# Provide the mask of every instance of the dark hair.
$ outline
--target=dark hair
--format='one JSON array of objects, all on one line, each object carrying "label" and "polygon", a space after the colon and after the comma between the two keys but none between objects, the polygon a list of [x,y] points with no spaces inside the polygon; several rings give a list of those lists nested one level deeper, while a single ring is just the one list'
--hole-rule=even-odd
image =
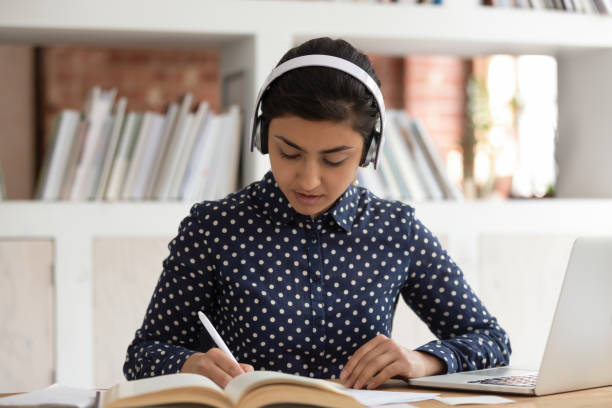
[{"label": "dark hair", "polygon": [[[327,120],[337,122],[348,122],[352,128],[364,137],[364,159],[367,152],[378,116],[378,110],[375,98],[359,80],[341,71],[332,68],[312,66],[291,70],[275,80],[264,94],[261,103],[262,116],[261,127],[262,146],[267,153],[268,128],[272,119],[286,115],[294,115],[307,120]],[[322,54],[334,56],[350,61],[368,73],[380,88],[380,82],[367,56],[342,39],[333,40],[327,36],[310,40],[290,50],[282,57],[277,66],[291,59],[301,56],[315,54]]]}]

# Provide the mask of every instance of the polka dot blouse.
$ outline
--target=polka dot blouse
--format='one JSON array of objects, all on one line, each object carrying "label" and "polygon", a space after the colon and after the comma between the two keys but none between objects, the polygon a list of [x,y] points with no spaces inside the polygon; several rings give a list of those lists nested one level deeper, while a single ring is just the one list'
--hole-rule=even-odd
[{"label": "polka dot blouse", "polygon": [[407,204],[382,200],[363,188],[350,186],[331,209],[315,219],[295,212],[270,174],[262,179],[221,200],[196,204],[180,225],[178,235],[169,243],[170,254],[163,262],[163,269],[142,323],[127,351],[124,373],[128,380],[178,372],[187,358],[197,351],[206,351],[214,345],[196,316],[201,310],[209,317],[238,361],[252,365],[257,369],[272,370],[313,377],[337,378],[350,356],[364,343],[381,333],[390,337],[395,309],[400,296],[439,338],[417,349],[443,359],[449,372],[478,369],[508,364],[511,350],[508,336],[465,281],[462,273],[429,230],[414,215],[414,209]]}]

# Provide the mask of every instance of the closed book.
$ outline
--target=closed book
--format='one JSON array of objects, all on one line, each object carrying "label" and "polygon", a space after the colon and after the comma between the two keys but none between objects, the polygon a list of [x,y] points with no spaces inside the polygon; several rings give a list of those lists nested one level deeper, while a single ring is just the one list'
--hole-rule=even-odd
[{"label": "closed book", "polygon": [[65,200],[69,200],[71,196],[71,193],[77,170],[78,163],[82,153],[84,142],[87,133],[88,123],[83,114],[80,116],[75,135],[71,145],[66,164],[66,172],[62,182],[62,185],[60,191],[60,199]]},{"label": "closed book", "polygon": [[414,119],[411,123],[411,127],[412,133],[426,156],[429,162],[431,162],[434,175],[445,194],[446,198],[451,199],[459,200],[463,199],[463,195],[461,192],[450,179],[438,151],[430,137],[427,134],[420,120]]},{"label": "closed book", "polygon": [[89,181],[84,184],[84,193],[85,199],[96,199],[96,195],[100,177],[102,172],[105,158],[105,153],[109,143],[115,120],[114,114],[109,114],[104,120],[102,127],[100,129],[98,142],[96,145],[92,160],[89,169],[90,173],[88,177]]},{"label": "closed book", "polygon": [[219,115],[211,114],[208,118],[202,132],[197,145],[194,151],[195,156],[191,160],[193,168],[189,176],[185,181],[184,193],[182,197],[185,200],[191,200],[202,201],[213,194],[207,195],[207,187],[210,178],[216,177],[215,168],[218,162],[216,149],[218,149],[219,135],[222,120]]},{"label": "closed book", "polygon": [[189,127],[185,129],[184,135],[180,140],[178,147],[176,166],[173,167],[173,172],[171,177],[173,181],[170,187],[168,198],[175,200],[179,198],[180,190],[184,180],[185,174],[194,145],[209,112],[209,106],[208,102],[204,101],[199,103],[198,107],[195,113]]},{"label": "closed book", "polygon": [[188,93],[183,96],[174,126],[169,135],[166,148],[162,160],[160,171],[154,187],[152,197],[156,199],[163,200],[168,199],[172,183],[177,181],[172,179],[179,160],[180,148],[187,129],[189,128],[191,120],[190,111],[191,103],[193,98],[192,94]]},{"label": "closed book", "polygon": [[116,92],[115,90],[106,91],[92,90],[93,96],[89,101],[89,105],[86,111],[85,118],[88,124],[83,140],[82,148],[80,153],[75,176],[70,195],[70,199],[75,200],[83,200],[92,198],[92,186],[95,173],[94,167],[96,162],[95,157],[99,150],[99,146],[104,143],[103,138],[109,136],[103,130],[111,111]]},{"label": "closed book", "polygon": [[218,386],[209,378],[195,374],[180,373],[142,379],[118,384],[109,389],[102,399],[102,408],[154,407],[152,406],[184,406],[226,408],[255,408],[273,406],[302,406],[321,407],[351,408],[364,406],[342,385],[329,381],[270,371],[252,371],[233,378],[224,389]]},{"label": "closed book", "polygon": [[162,168],[163,160],[167,148],[170,135],[175,125],[178,112],[178,103],[173,102],[168,105],[165,116],[163,128],[160,136],[160,140],[155,152],[152,165],[151,174],[146,189],[145,198],[150,199],[154,198],[154,189]]},{"label": "closed book", "polygon": [[135,177],[129,198],[133,200],[143,200],[147,198],[146,194],[152,173],[154,157],[160,141],[165,121],[166,120],[164,116],[159,114],[154,114],[152,117],[144,149],[141,157],[139,166],[136,171]]},{"label": "closed book", "polygon": [[410,154],[405,141],[398,128],[396,118],[398,111],[390,111],[386,122],[385,135],[387,141],[383,149],[388,149],[390,165],[394,176],[402,194],[398,197],[392,198],[400,199],[408,197],[415,202],[420,202],[429,198],[418,177],[414,161]]},{"label": "closed book", "polygon": [[113,117],[114,119],[107,147],[104,152],[104,157],[102,166],[96,188],[95,199],[99,200],[103,199],[105,190],[106,190],[110,176],[110,172],[116,155],[120,137],[120,134],[125,117],[125,113],[127,105],[127,98],[123,97],[118,100],[115,108]]},{"label": "closed book", "polygon": [[429,162],[423,150],[411,130],[411,120],[406,113],[401,112],[396,118],[399,129],[407,145],[411,156],[414,162],[417,173],[422,185],[427,191],[428,197],[434,200],[440,200],[445,198],[444,192],[434,174],[433,163]]},{"label": "closed book", "polygon": [[138,132],[136,133],[134,142],[132,152],[129,156],[129,164],[121,192],[121,199],[126,200],[133,199],[134,186],[139,172],[141,171],[145,149],[150,140],[152,124],[155,113],[151,112],[145,112],[143,115],[141,124]]},{"label": "closed book", "polygon": [[218,129],[220,120],[218,116],[210,111],[205,121],[196,140],[182,184],[181,190],[179,195],[182,200],[189,201],[195,201],[203,199],[200,193],[200,188],[204,183],[210,167],[210,161],[215,157],[215,152],[212,150],[215,142],[214,137]]},{"label": "closed book", "polygon": [[118,149],[112,166],[109,180],[105,195],[105,200],[119,200],[127,172],[129,165],[130,159],[134,144],[134,140],[139,129],[142,118],[142,114],[135,112],[129,112],[126,116],[125,122],[122,128]]},{"label": "closed book", "polygon": [[36,197],[43,200],[58,200],[60,196],[62,184],[66,173],[70,151],[75,138],[79,122],[81,116],[79,112],[74,110],[63,110],[56,118],[52,135],[52,144],[46,155],[39,179],[39,185],[37,191]]}]

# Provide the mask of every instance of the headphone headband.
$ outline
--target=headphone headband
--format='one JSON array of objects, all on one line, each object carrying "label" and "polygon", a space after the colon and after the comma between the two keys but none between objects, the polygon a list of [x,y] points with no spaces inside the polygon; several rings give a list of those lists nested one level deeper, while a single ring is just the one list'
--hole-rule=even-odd
[{"label": "headphone headband", "polygon": [[385,107],[383,98],[380,89],[373,78],[364,70],[355,64],[342,58],[328,55],[314,54],[294,58],[282,63],[271,72],[266,79],[257,96],[255,107],[255,111],[251,121],[251,152],[255,146],[263,153],[262,145],[261,134],[257,132],[261,116],[259,114],[262,96],[274,80],[289,71],[299,68],[313,66],[320,66],[332,68],[347,73],[361,82],[370,92],[374,97],[379,111],[380,125],[378,129],[375,128],[374,132],[368,152],[364,161],[363,166],[367,166],[370,162],[374,162],[374,168],[376,168],[378,163],[379,151],[383,144],[383,133],[385,118]]}]

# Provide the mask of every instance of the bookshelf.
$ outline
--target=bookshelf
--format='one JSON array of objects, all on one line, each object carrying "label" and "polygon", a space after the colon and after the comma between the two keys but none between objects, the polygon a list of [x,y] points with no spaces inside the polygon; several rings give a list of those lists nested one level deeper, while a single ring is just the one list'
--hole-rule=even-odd
[{"label": "bookshelf", "polygon": [[[309,38],[321,36],[343,37],[365,52],[387,55],[426,54],[477,55],[496,53],[526,54],[535,53],[557,56],[559,69],[559,134],[557,154],[559,168],[558,189],[560,197],[579,197],[584,199],[560,199],[538,202],[509,202],[423,203],[416,207],[422,219],[447,242],[449,251],[466,270],[479,269],[479,234],[526,234],[547,236],[610,233],[610,215],[612,191],[612,163],[605,153],[612,151],[612,123],[606,120],[606,108],[612,101],[612,83],[608,80],[612,67],[612,25],[608,16],[583,15],[547,10],[502,9],[480,6],[477,1],[453,2],[444,6],[255,0],[214,1],[210,0],[181,0],[170,3],[161,0],[103,1],[55,0],[24,0],[0,4],[0,43],[45,45],[60,44],[160,47],[206,46],[220,49],[222,80],[241,72],[245,79],[241,103],[246,113],[245,130],[258,88],[283,53],[293,45]],[[63,383],[89,386],[94,385],[93,274],[91,240],[97,237],[172,237],[191,203],[76,203],[0,202],[0,240],[50,238],[55,242],[55,380]],[[244,149],[241,163],[244,183],[258,179],[267,167],[267,158]]]}]

